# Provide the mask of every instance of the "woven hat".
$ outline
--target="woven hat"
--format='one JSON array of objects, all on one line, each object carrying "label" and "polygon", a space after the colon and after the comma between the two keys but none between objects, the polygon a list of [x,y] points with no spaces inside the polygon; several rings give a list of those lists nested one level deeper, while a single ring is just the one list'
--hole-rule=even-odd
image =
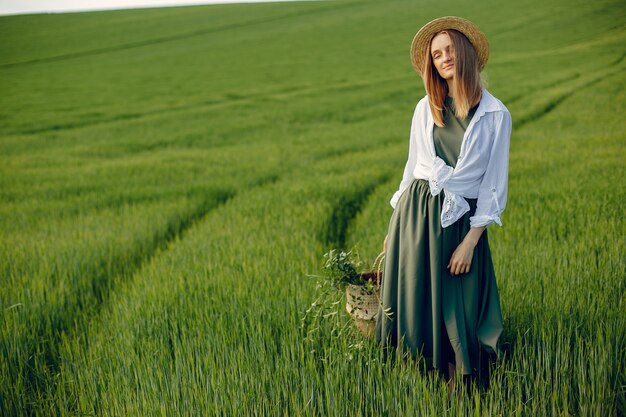
[{"label": "woven hat", "polygon": [[412,65],[417,73],[423,77],[426,54],[430,46],[430,43],[435,34],[443,30],[450,29],[454,29],[464,34],[473,46],[477,54],[479,69],[481,72],[487,62],[489,54],[489,45],[486,36],[482,33],[478,27],[468,20],[459,17],[451,16],[446,16],[431,21],[422,27],[415,36],[412,42],[410,52]]}]

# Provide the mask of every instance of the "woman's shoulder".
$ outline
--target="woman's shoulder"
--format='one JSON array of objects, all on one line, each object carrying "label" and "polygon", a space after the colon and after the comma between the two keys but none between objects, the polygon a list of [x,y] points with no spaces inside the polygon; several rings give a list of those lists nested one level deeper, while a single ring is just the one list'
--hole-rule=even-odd
[{"label": "woman's shoulder", "polygon": [[481,103],[479,104],[484,104],[484,112],[502,112],[507,114],[511,114],[510,113],[506,106],[500,100],[490,93],[487,89],[483,88],[482,92]]},{"label": "woman's shoulder", "polygon": [[430,108],[428,102],[428,96],[426,95],[418,101],[416,105],[414,110],[412,119],[414,124],[420,124],[425,125],[430,119]]},{"label": "woman's shoulder", "polygon": [[491,117],[485,118],[486,122],[490,124],[492,130],[499,126],[510,132],[512,124],[511,115],[509,111],[503,103],[485,89],[483,89],[482,94],[483,94],[479,108],[482,106],[481,115],[490,114]]},{"label": "woman's shoulder", "polygon": [[428,101],[428,95],[424,95],[417,103],[415,107],[415,114],[426,111],[428,108],[429,110]]}]

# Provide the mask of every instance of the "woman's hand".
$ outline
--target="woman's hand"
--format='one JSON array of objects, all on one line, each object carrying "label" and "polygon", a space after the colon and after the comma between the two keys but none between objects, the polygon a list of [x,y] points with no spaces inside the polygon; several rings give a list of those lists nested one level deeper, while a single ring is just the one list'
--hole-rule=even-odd
[{"label": "woman's hand", "polygon": [[473,255],[474,247],[475,247],[464,240],[455,250],[452,255],[447,267],[450,271],[450,275],[457,275],[461,274],[468,273],[470,269]]},{"label": "woman's hand", "polygon": [[479,227],[475,228],[471,228],[464,239],[454,251],[447,266],[451,275],[458,275],[468,273],[470,270],[474,249],[480,238],[485,227]]}]

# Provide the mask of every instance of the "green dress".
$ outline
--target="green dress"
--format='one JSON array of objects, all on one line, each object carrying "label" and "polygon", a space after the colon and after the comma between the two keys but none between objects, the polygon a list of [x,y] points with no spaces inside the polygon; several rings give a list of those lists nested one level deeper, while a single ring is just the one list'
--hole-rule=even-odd
[{"label": "green dress", "polygon": [[[380,304],[377,316],[375,338],[382,347],[391,347],[410,352],[413,358],[424,357],[429,366],[447,370],[447,363],[455,363],[458,374],[475,374],[479,367],[481,350],[498,355],[498,340],[502,331],[502,320],[499,298],[486,229],[475,248],[470,271],[466,274],[452,276],[447,268],[451,255],[470,229],[470,218],[476,210],[476,199],[467,199],[471,210],[448,228],[442,228],[440,219],[444,192],[432,197],[427,180],[415,179],[402,194],[390,219]],[[452,98],[446,97],[444,109],[444,128],[435,125],[433,133],[436,154],[452,167],[456,165],[464,133],[477,107],[472,108],[467,118],[461,120],[454,115]]]}]

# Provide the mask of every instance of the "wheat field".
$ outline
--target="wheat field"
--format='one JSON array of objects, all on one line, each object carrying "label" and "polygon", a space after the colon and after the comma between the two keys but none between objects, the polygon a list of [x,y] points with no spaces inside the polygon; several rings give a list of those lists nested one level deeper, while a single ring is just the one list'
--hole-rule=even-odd
[{"label": "wheat field", "polygon": [[[621,1],[580,2],[523,0],[514,3],[446,1],[435,2],[339,1],[198,6],[64,14],[0,17],[0,397],[0,414],[39,416],[376,416],[626,416],[626,280],[624,210],[625,199],[626,9]],[[506,327],[501,341],[507,355],[492,366],[488,389],[473,388],[450,400],[446,384],[410,363],[386,359],[374,342],[361,336],[344,310],[345,294],[328,288],[318,279],[324,253],[331,248],[353,248],[371,262],[380,251],[392,209],[388,202],[403,176],[412,110],[425,91],[409,60],[409,43],[419,27],[434,17],[460,15],[477,23],[490,39],[491,55],[484,74],[490,91],[508,107],[513,117],[508,201],[502,225],[488,228]]]}]

